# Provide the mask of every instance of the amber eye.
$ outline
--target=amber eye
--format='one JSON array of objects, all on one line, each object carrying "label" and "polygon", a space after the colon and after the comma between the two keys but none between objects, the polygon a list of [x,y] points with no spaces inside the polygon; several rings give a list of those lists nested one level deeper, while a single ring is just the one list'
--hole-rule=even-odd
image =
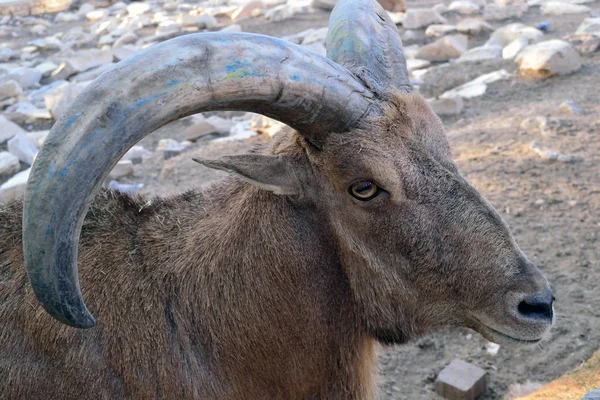
[{"label": "amber eye", "polygon": [[354,184],[349,188],[349,193],[354,197],[359,200],[363,201],[367,201],[372,199],[378,195],[380,191],[379,187],[375,183],[368,181],[362,181]]}]

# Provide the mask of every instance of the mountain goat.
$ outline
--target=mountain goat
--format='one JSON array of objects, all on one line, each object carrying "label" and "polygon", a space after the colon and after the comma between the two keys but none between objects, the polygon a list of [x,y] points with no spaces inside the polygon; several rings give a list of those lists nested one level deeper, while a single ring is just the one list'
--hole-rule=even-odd
[{"label": "mountain goat", "polygon": [[[376,343],[402,344],[434,329],[452,326],[469,327],[497,343],[537,343],[553,323],[552,295],[548,282],[520,250],[500,216],[462,176],[452,162],[442,123],[422,98],[411,91],[402,46],[394,24],[375,0],[341,0],[331,14],[327,59],[282,40],[255,34],[205,33],[186,35],[151,47],[123,61],[91,83],[55,125],[32,168],[24,202],[0,205],[0,391],[3,399],[41,398],[54,399],[373,399],[375,395]],[[212,110],[245,110],[273,117],[294,128],[249,154],[199,161],[202,165],[231,172],[233,176],[204,190],[150,202],[99,189],[106,174],[130,147],[155,129],[184,116]]]}]

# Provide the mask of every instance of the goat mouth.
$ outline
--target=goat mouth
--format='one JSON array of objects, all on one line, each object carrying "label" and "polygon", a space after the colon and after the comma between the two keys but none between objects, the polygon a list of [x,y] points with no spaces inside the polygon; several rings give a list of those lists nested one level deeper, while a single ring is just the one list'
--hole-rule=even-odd
[{"label": "goat mouth", "polygon": [[534,339],[522,339],[514,337],[499,331],[484,324],[480,324],[480,329],[478,329],[479,333],[487,339],[495,343],[502,344],[530,345],[539,344],[542,340],[542,338]]}]

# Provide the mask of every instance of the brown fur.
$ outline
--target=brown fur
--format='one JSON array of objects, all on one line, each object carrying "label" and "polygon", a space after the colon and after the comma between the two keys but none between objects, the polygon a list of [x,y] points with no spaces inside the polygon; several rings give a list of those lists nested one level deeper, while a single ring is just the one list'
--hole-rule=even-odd
[{"label": "brown fur", "polygon": [[[526,260],[500,217],[454,168],[441,123],[419,95],[395,95],[385,104],[385,116],[370,121],[366,128],[343,134],[330,134],[321,151],[313,148],[294,132],[280,135],[258,153],[286,155],[292,162],[300,193],[294,196],[274,194],[230,178],[201,193],[191,192],[169,199],[151,201],[105,192],[97,196],[86,217],[79,244],[79,275],[84,298],[99,324],[91,330],[77,330],[56,322],[39,306],[28,283],[22,259],[21,238],[21,204],[0,205],[0,391],[2,398],[91,399],[374,399],[375,343],[403,343],[437,327],[468,326],[479,330],[479,323],[492,321],[509,332],[529,333],[533,328],[515,323],[505,311],[503,296],[508,290],[537,292],[545,280]],[[348,186],[357,179],[373,179],[389,192],[365,205],[348,196]]]}]

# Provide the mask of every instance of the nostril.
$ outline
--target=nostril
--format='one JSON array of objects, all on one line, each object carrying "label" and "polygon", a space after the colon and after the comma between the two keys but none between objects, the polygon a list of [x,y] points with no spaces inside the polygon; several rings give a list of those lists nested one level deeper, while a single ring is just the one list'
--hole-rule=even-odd
[{"label": "nostril", "polygon": [[552,302],[543,302],[532,300],[523,300],[518,306],[518,310],[521,315],[529,318],[546,319],[552,319],[553,314],[552,307]]}]

